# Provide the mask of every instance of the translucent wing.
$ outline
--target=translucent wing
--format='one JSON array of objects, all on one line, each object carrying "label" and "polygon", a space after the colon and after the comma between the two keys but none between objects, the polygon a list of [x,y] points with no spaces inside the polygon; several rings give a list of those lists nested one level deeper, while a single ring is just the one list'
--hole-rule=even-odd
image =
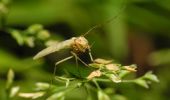
[{"label": "translucent wing", "polygon": [[58,51],[63,50],[61,49],[69,48],[74,41],[75,38],[70,38],[72,39],[66,40],[64,41],[50,46],[44,49],[37,54],[35,55],[33,59],[38,59],[45,56],[55,52]]}]

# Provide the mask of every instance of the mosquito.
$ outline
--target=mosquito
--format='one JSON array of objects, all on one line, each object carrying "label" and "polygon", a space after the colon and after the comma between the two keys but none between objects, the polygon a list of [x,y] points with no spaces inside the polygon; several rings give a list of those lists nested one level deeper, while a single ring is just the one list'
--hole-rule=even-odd
[{"label": "mosquito", "polygon": [[[91,52],[90,46],[88,41],[84,36],[88,33],[84,34],[85,35],[77,37],[73,37],[67,40],[51,45],[48,47],[44,49],[35,55],[33,59],[36,60],[34,59],[38,59],[48,55],[55,52],[65,49],[71,49],[71,56],[65,58],[55,63],[54,72],[53,70],[53,74],[54,78],[56,73],[57,68],[57,64],[58,66],[59,64],[64,62],[72,58],[75,58],[76,62],[76,66],[78,70],[78,71],[81,78],[81,74],[78,66],[78,60],[86,66],[89,67],[89,65],[87,64],[82,60],[78,57],[78,55],[86,52],[87,50],[90,57],[91,61],[93,61],[93,58]],[[51,81],[51,85],[53,81],[53,80],[52,78]]]},{"label": "mosquito", "polygon": [[59,43],[54,44],[44,49],[34,56],[33,60],[34,58],[34,60],[37,59],[41,58],[52,53],[65,49],[71,49],[71,54],[73,55],[66,58],[64,58],[64,59],[57,62],[56,63],[55,65],[57,65],[61,63],[74,57],[75,57],[79,60],[85,65],[87,66],[88,65],[84,63],[77,55],[84,53],[88,50],[91,61],[93,61],[93,56],[92,58],[90,46],[87,39],[83,36],[78,36],[80,37],[73,37],[67,40],[63,41]]}]

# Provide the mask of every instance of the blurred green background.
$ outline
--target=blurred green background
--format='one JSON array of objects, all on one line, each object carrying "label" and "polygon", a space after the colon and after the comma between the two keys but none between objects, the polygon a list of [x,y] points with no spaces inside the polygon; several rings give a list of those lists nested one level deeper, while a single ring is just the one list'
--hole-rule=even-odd
[{"label": "blurred green background", "polygon": [[[62,40],[81,35],[86,32],[95,25],[104,23],[103,26],[94,30],[87,35],[87,38],[92,46],[92,53],[95,58],[101,57],[102,58],[108,58],[116,60],[124,65],[133,63],[138,65],[138,69],[137,76],[143,75],[147,70],[153,70],[160,80],[160,83],[152,84],[150,89],[144,89],[135,85],[126,84],[116,85],[115,88],[118,92],[126,97],[126,100],[168,100],[170,93],[170,76],[169,78],[170,57],[170,0],[12,0],[9,6],[9,12],[6,18],[7,26],[23,30],[33,24],[41,24],[50,31],[53,36]],[[27,91],[32,90],[34,83],[39,81],[48,82],[53,72],[54,62],[62,58],[68,54],[63,52],[55,59],[51,56],[41,60],[35,61],[31,58],[44,47],[38,44],[33,48],[26,46],[19,46],[14,38],[2,31],[0,33],[0,100],[4,100],[5,93],[3,92],[8,69],[11,68],[16,72],[15,83],[17,85],[21,85],[23,90]],[[80,96],[81,97],[70,96],[68,100],[75,100],[80,99],[83,95],[83,91]],[[70,63],[74,63],[74,60],[67,63],[59,65],[62,66],[70,66]],[[118,16],[109,23],[105,23],[109,19],[114,17]],[[115,99],[119,100],[123,99]]]}]

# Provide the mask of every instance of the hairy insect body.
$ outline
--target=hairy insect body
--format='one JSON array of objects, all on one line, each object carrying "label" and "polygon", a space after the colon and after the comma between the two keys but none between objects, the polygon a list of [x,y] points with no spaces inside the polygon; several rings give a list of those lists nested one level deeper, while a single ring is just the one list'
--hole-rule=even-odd
[{"label": "hairy insect body", "polygon": [[77,37],[76,40],[75,38],[73,44],[71,46],[73,47],[71,47],[74,53],[75,52],[77,54],[83,53],[87,50],[90,49],[89,43],[88,43],[87,39],[83,38],[85,37],[79,36],[81,37]]},{"label": "hairy insect body", "polygon": [[72,37],[72,38],[56,44],[50,46],[44,49],[37,54],[35,55],[33,59],[38,59],[52,53],[62,50],[62,49],[71,48],[73,52],[77,54],[82,53],[84,53],[88,48],[89,50],[89,45],[87,39],[83,38],[85,37],[79,36],[81,37]]}]

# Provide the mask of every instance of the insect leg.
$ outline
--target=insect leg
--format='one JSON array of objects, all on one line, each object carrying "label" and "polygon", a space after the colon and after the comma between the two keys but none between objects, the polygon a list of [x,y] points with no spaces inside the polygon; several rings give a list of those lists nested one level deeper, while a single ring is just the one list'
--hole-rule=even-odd
[{"label": "insect leg", "polygon": [[[68,57],[63,59],[55,63],[54,72],[53,71],[53,76],[54,78],[55,77],[57,66],[57,65],[70,59],[74,57],[75,56],[70,56]],[[53,82],[53,78],[51,79],[51,85]]]},{"label": "insect leg", "polygon": [[89,53],[88,53],[92,62],[94,61],[93,58],[92,54],[91,53],[91,49],[89,47]]},{"label": "insect leg", "polygon": [[81,76],[81,74],[78,63],[78,59],[76,55],[74,55],[76,63],[76,65],[80,78]]},{"label": "insect leg", "polygon": [[75,57],[82,63],[86,66],[89,67],[86,63],[79,58],[75,53],[71,51],[71,54]]},{"label": "insect leg", "polygon": [[69,56],[69,57],[63,59],[55,63],[55,66],[57,66],[57,65],[70,59],[74,57],[73,56]]}]

